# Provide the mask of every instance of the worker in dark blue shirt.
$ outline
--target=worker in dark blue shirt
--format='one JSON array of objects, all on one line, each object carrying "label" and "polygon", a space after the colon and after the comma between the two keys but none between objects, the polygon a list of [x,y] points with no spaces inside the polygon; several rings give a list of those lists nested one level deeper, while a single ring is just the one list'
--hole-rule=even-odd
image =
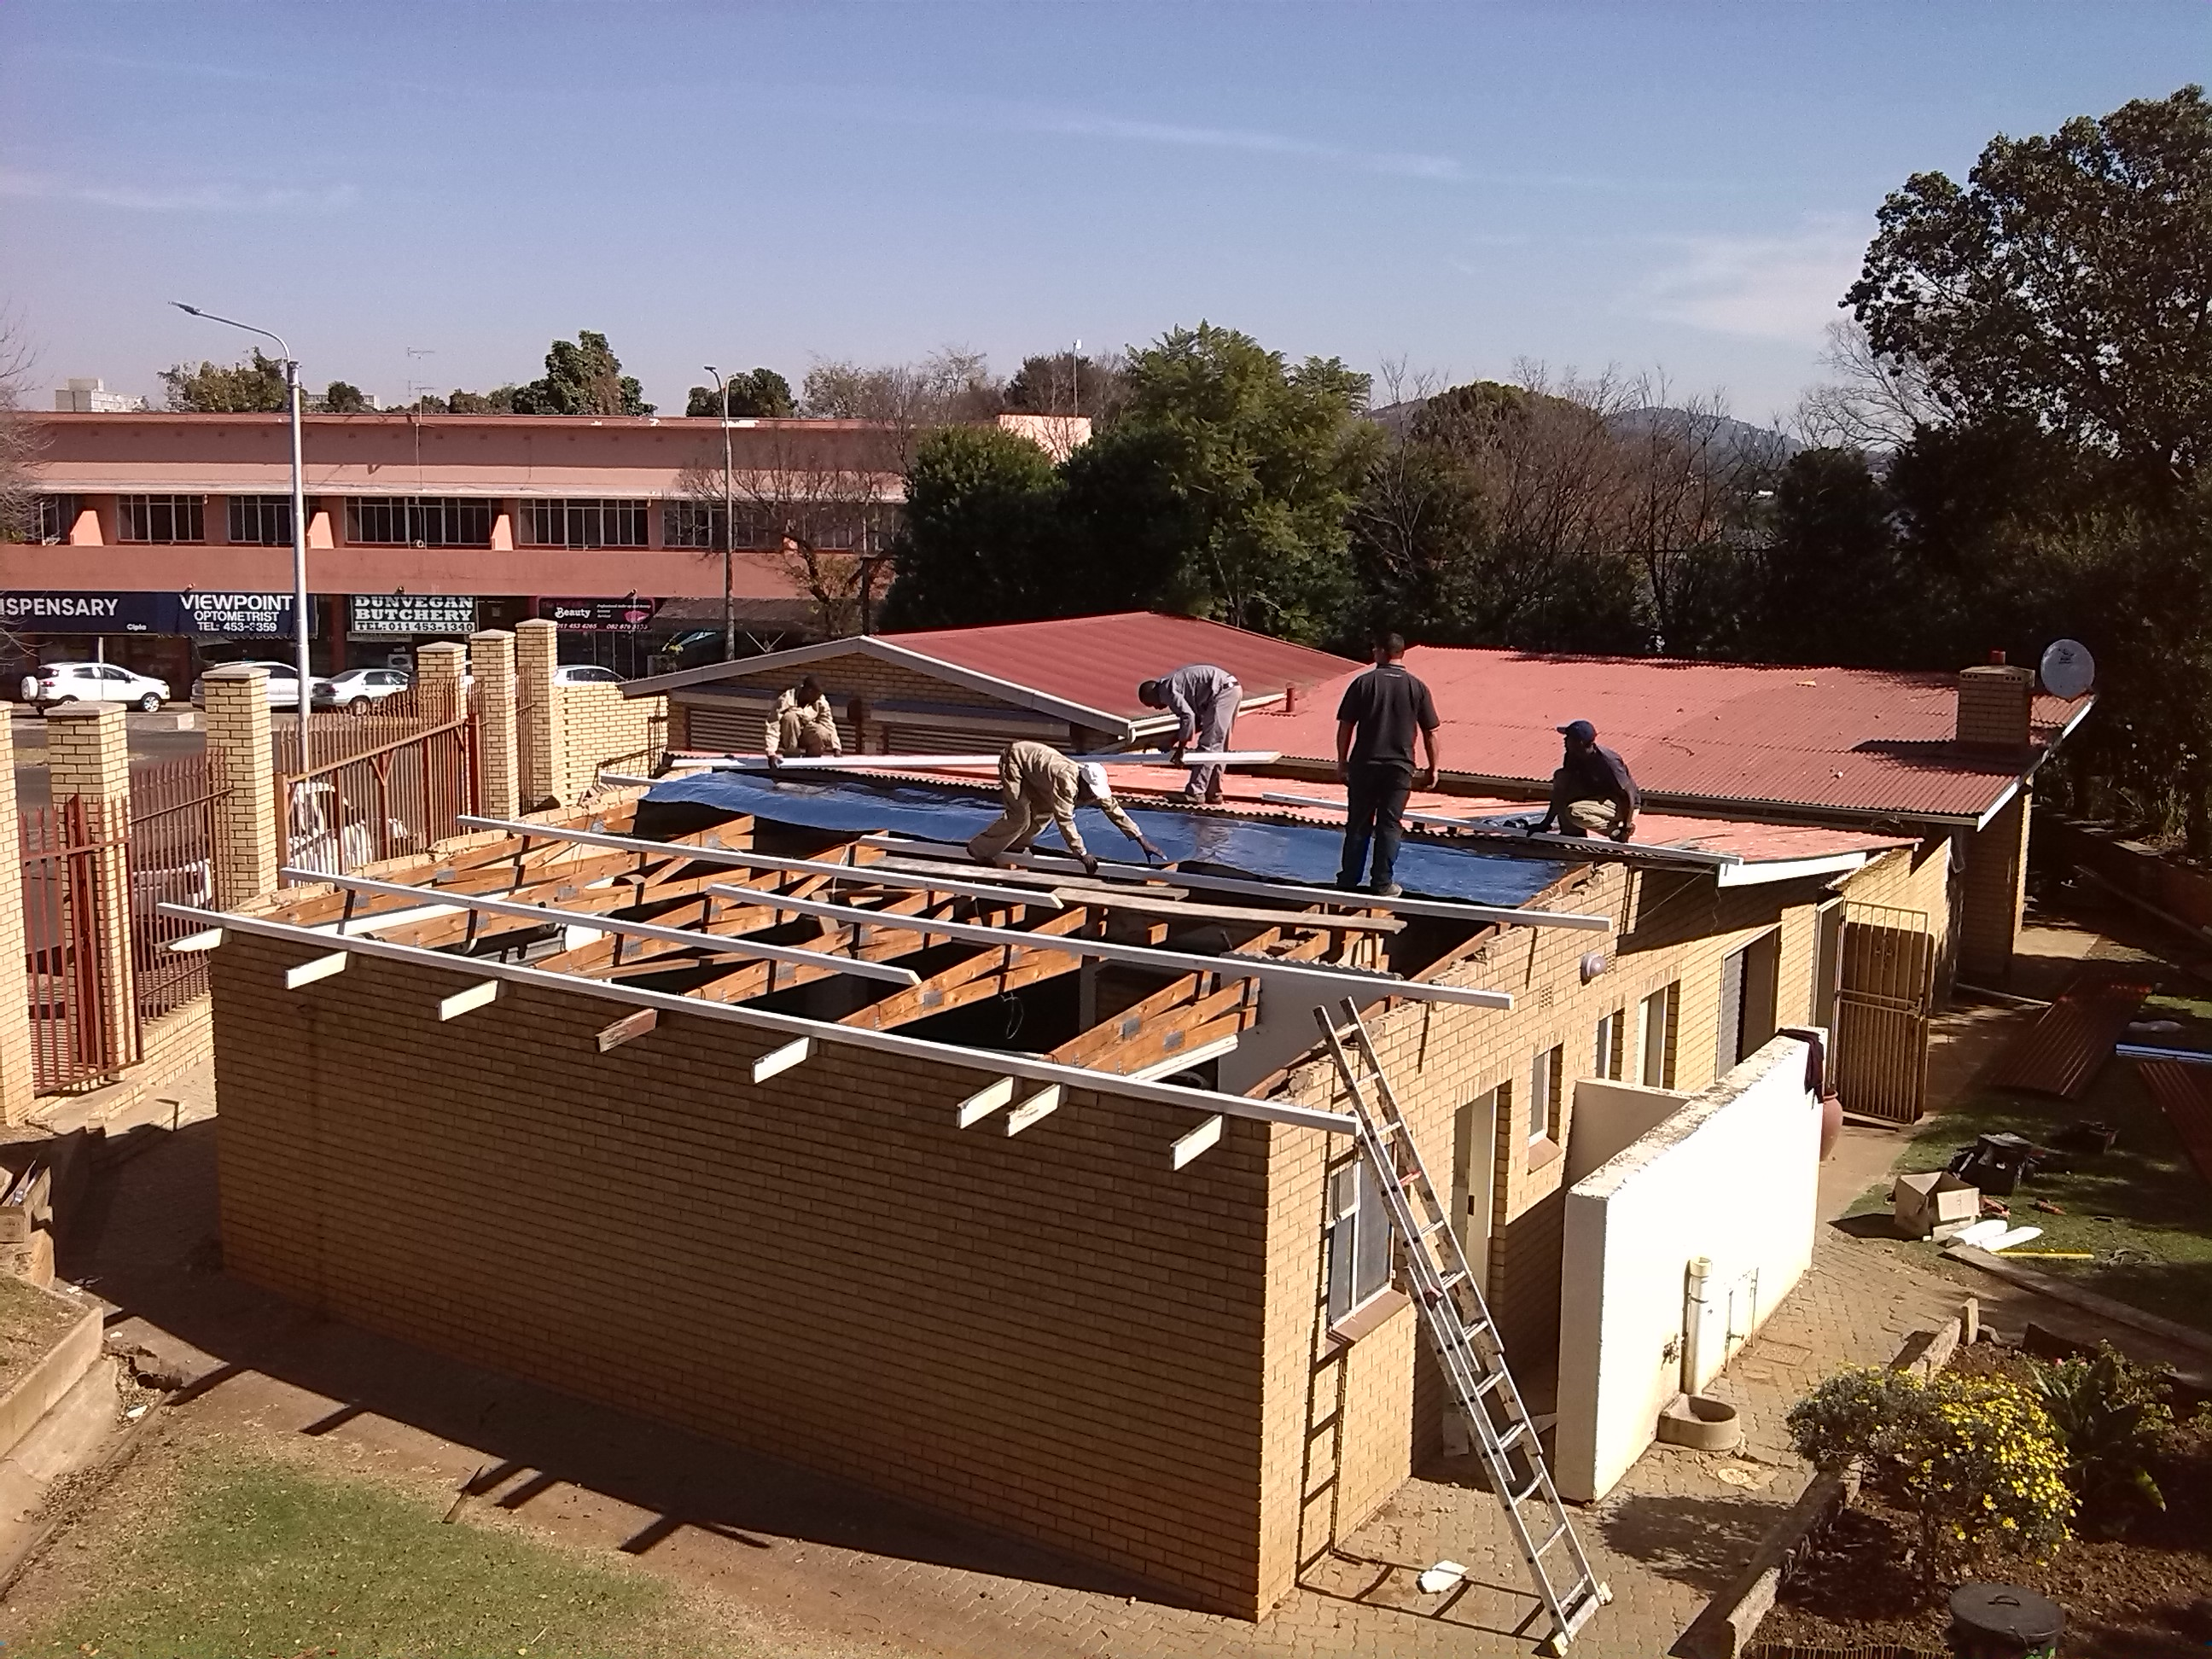
[{"label": "worker in dark blue shirt", "polygon": [[1630,840],[1641,798],[1627,766],[1618,753],[1596,743],[1596,731],[1589,721],[1578,720],[1557,728],[1563,735],[1565,747],[1562,764],[1553,775],[1552,796],[1545,815],[1530,831],[1538,834],[1556,826],[1559,834],[1584,837],[1595,830],[1620,842]]},{"label": "worker in dark blue shirt", "polygon": [[[1400,664],[1406,647],[1401,637],[1391,634],[1379,640],[1374,648],[1375,668],[1351,682],[1340,704],[1337,744],[1338,774],[1347,788],[1347,814],[1339,888],[1356,890],[1367,872],[1369,890],[1380,896],[1395,896],[1403,890],[1394,880],[1395,862],[1402,836],[1402,811],[1415,781],[1414,752],[1417,731],[1426,752],[1427,766],[1420,787],[1434,788],[1440,768],[1437,715],[1428,688]],[[1370,839],[1373,851],[1371,872],[1366,870]]]}]

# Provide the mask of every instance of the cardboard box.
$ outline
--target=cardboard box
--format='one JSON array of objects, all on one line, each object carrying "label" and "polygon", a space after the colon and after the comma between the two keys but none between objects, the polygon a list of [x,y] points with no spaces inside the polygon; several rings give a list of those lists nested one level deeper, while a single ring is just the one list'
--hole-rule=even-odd
[{"label": "cardboard box", "polygon": [[1898,1176],[1893,1187],[1893,1224],[1899,1234],[1905,1237],[1948,1239],[1980,1218],[1981,1195],[1978,1188],[1943,1170]]}]

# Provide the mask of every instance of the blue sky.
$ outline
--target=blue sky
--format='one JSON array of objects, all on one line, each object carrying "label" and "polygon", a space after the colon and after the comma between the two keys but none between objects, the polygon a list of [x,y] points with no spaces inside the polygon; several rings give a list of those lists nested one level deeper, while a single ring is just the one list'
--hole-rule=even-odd
[{"label": "blue sky", "polygon": [[740,6],[671,3],[212,4],[7,0],[0,27],[10,90],[0,110],[0,298],[39,353],[39,388],[80,374],[149,393],[167,362],[240,355],[227,332],[167,308],[178,297],[287,332],[312,384],[344,377],[382,397],[532,377],[551,337],[600,328],[665,410],[714,362],[778,367],[797,384],[814,357],[904,358],[959,343],[1011,371],[1025,351],[1140,343],[1203,317],[1293,354],[1338,354],[1364,370],[1394,357],[1455,379],[1510,375],[1516,362],[1665,372],[1677,389],[1726,389],[1738,414],[1761,421],[1794,404],[1886,191],[1920,168],[1963,173],[1992,132],[2032,132],[2212,73],[2212,9],[2198,0],[2099,4],[1813,3]]}]

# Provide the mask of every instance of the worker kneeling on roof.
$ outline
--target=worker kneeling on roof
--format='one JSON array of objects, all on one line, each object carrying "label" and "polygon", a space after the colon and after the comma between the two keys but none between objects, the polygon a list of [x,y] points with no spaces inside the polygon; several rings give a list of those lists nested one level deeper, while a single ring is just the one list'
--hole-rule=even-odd
[{"label": "worker kneeling on roof", "polygon": [[1541,833],[1555,826],[1561,835],[1583,837],[1595,830],[1620,842],[1630,839],[1640,798],[1629,769],[1618,753],[1596,743],[1596,731],[1589,721],[1578,720],[1558,728],[1565,739],[1563,763],[1553,775],[1552,796],[1546,813],[1530,833]]},{"label": "worker kneeling on roof", "polygon": [[[1164,708],[1176,715],[1177,729],[1171,747],[1172,763],[1182,766],[1186,750],[1194,747],[1205,753],[1227,750],[1243,692],[1237,678],[1212,664],[1188,665],[1160,678],[1143,681],[1137,689],[1140,701],[1148,707]],[[1223,767],[1213,764],[1192,767],[1182,796],[1187,802],[1221,802]]]},{"label": "worker kneeling on roof", "polygon": [[1000,817],[967,842],[969,855],[983,863],[1005,864],[1009,854],[1024,851],[1048,823],[1057,825],[1068,850],[1094,875],[1099,860],[1089,852],[1076,824],[1074,808],[1085,802],[1097,805],[1123,834],[1139,844],[1149,860],[1163,856],[1114,799],[1103,767],[1094,763],[1079,763],[1043,743],[1025,740],[1012,743],[1001,754],[999,770],[1004,806]]},{"label": "worker kneeling on roof", "polygon": [[809,674],[796,689],[783,690],[764,726],[764,753],[774,763],[788,752],[811,757],[842,755],[842,742],[830,703],[815,678]]}]

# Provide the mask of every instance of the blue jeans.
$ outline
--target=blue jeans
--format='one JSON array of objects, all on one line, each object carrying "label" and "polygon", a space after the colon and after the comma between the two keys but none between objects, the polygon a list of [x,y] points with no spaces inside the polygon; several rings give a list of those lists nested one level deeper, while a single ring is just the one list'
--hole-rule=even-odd
[{"label": "blue jeans", "polygon": [[1376,890],[1391,884],[1402,833],[1401,816],[1413,784],[1413,767],[1395,762],[1353,763],[1347,770],[1347,817],[1339,887],[1348,890],[1360,887],[1363,867],[1367,865],[1370,837],[1373,849],[1370,889]]}]

